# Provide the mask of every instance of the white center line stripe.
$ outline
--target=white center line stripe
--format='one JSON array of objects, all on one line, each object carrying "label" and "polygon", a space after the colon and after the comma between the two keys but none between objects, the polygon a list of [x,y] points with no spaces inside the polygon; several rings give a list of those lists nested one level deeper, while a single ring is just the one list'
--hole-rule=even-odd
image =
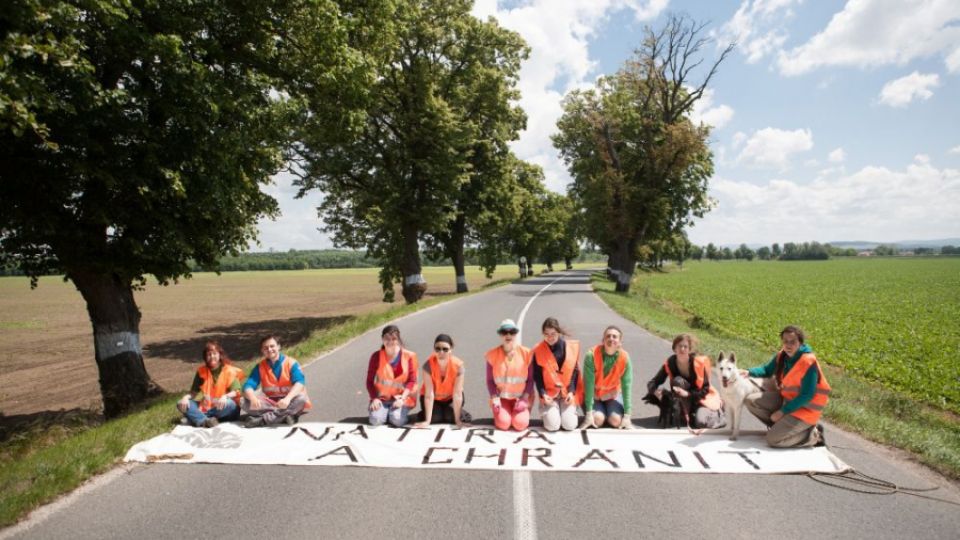
[{"label": "white center line stripe", "polygon": [[[514,540],[536,540],[537,536],[535,514],[532,493],[532,479],[529,471],[514,471],[513,476],[514,523]],[[569,276],[562,275],[538,291],[523,307],[517,320],[517,324],[519,332],[516,339],[516,343],[522,343],[522,330],[525,316],[529,308],[539,295],[548,288],[562,279]]]}]

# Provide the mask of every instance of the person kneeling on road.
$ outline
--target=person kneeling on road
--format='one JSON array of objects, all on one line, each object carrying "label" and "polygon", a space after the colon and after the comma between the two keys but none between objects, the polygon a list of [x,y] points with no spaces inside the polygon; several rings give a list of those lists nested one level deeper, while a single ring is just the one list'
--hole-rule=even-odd
[{"label": "person kneeling on road", "polygon": [[[252,370],[243,388],[244,396],[243,409],[249,416],[244,426],[250,428],[281,423],[294,424],[302,413],[309,411],[312,406],[304,385],[305,379],[299,364],[295,359],[283,355],[280,351],[280,346],[276,337],[271,335],[262,339],[260,346],[263,357]],[[255,391],[261,386],[261,392]]]},{"label": "person kneeling on road", "polygon": [[583,370],[584,392],[584,408],[585,416],[580,428],[601,427],[606,423],[614,428],[625,429],[632,429],[631,414],[631,403],[632,371],[629,356],[622,348],[622,332],[615,326],[609,326],[604,331],[602,345],[598,345],[585,356]]},{"label": "person kneeling on road", "polygon": [[750,412],[770,428],[765,436],[770,447],[786,448],[793,447],[825,446],[823,427],[819,422],[822,411],[828,402],[831,389],[810,347],[804,343],[805,337],[801,329],[792,325],[784,328],[780,334],[782,348],[766,365],[740,371],[745,376],[765,378],[764,391],[747,397],[744,403]]}]

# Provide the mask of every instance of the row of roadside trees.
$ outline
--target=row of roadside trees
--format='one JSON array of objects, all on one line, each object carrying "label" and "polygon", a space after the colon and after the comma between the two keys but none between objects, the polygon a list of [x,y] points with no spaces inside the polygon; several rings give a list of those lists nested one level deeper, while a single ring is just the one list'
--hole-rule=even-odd
[{"label": "row of roadside trees", "polygon": [[188,277],[193,267],[216,271],[222,256],[241,253],[256,237],[256,222],[278,214],[278,203],[262,189],[281,170],[292,172],[302,193],[318,189],[325,195],[318,211],[337,245],[365,250],[381,264],[381,284],[389,300],[398,281],[407,302],[417,301],[427,288],[419,269],[422,248],[435,258],[448,257],[462,276],[465,249],[473,249],[489,271],[507,254],[559,261],[575,249],[572,200],[545,190],[542,169],[513,157],[507,145],[525,125],[525,114],[516,106],[518,67],[529,51],[519,35],[470,15],[471,0],[260,0],[253,2],[198,0],[191,2],[10,0],[0,16],[0,263],[32,276],[63,274],[82,294],[91,320],[105,416],[116,417],[158,390],[144,368],[135,293],[151,274],[163,285]]},{"label": "row of roadside trees", "polygon": [[530,51],[518,34],[470,16],[471,0],[261,0],[253,3],[198,0],[191,2],[10,0],[0,15],[0,261],[31,276],[62,273],[82,294],[91,320],[105,416],[116,417],[158,390],[144,368],[135,293],[151,274],[164,286],[188,275],[194,267],[217,271],[223,255],[236,255],[256,239],[256,222],[278,214],[277,202],[261,189],[281,170],[292,172],[301,196],[315,189],[324,194],[318,212],[337,246],[364,250],[381,265],[380,280],[387,301],[398,282],[406,302],[417,302],[428,288],[421,272],[421,252],[433,259],[449,258],[461,278],[468,249],[489,273],[506,256],[548,263],[574,257],[581,237],[600,247],[617,271],[618,290],[627,290],[640,248],[673,238],[712,205],[706,194],[712,166],[707,127],[690,121],[690,113],[732,45],[703,67],[704,27],[675,16],[659,31],[648,29],[637,53],[616,74],[601,78],[596,88],[567,94],[554,142],[574,177],[568,196],[547,191],[542,169],[513,156],[508,145],[525,126],[526,116],[517,105],[519,67]]}]

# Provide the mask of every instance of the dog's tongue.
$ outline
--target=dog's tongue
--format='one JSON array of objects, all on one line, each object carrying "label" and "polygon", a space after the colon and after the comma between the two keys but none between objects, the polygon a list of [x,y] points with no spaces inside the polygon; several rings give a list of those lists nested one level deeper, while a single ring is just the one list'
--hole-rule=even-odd
[{"label": "dog's tongue", "polygon": [[728,380],[724,379],[722,379],[722,383],[723,387],[727,387],[728,385]]}]

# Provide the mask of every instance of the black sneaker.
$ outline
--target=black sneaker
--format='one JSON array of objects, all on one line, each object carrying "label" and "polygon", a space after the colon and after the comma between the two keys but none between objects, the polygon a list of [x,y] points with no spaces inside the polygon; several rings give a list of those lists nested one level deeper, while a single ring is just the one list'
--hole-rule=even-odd
[{"label": "black sneaker", "polygon": [[297,419],[296,417],[292,415],[288,415],[283,418],[283,422],[287,425],[293,426],[297,423]]},{"label": "black sneaker", "polygon": [[826,445],[824,434],[824,428],[822,424],[818,423],[815,427],[815,431],[816,431],[818,435],[818,439],[817,443],[815,443],[814,447],[822,447]]},{"label": "black sneaker", "polygon": [[261,417],[249,417],[246,421],[244,425],[245,428],[250,428],[261,427],[266,425],[266,421]]},{"label": "black sneaker", "polygon": [[219,421],[217,418],[213,417],[207,417],[204,421],[202,425],[206,428],[211,428],[215,427],[219,425]]}]

